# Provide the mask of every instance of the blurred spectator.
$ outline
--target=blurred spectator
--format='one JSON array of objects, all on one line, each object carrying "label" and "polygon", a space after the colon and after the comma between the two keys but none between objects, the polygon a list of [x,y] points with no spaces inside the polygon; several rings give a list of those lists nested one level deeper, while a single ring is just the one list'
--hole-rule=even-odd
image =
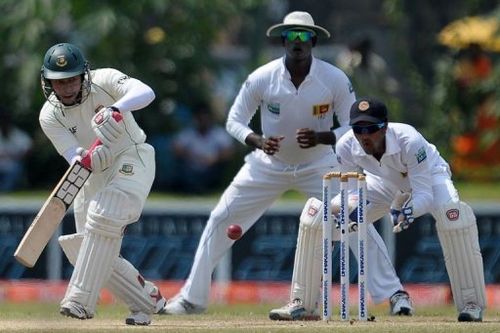
[{"label": "blurred spectator", "polygon": [[7,192],[16,189],[24,175],[24,161],[32,146],[32,139],[23,131],[12,124],[12,116],[9,110],[4,107],[0,106],[0,192]]},{"label": "blurred spectator", "polygon": [[215,123],[213,114],[210,108],[207,104],[201,103],[193,110],[193,126],[182,130],[175,138],[173,144],[173,150],[178,162],[178,167],[176,181],[176,188],[184,192],[195,193],[203,193],[212,191],[219,186],[224,174],[226,164],[234,154],[233,140],[228,134],[222,126]]},{"label": "blurred spectator", "polygon": [[347,49],[339,53],[336,62],[340,68],[344,70],[351,79],[358,96],[376,95],[378,96],[382,95],[386,97],[398,91],[398,83],[393,77],[389,75],[386,62],[381,56],[374,52],[371,38],[364,36],[354,40]]}]

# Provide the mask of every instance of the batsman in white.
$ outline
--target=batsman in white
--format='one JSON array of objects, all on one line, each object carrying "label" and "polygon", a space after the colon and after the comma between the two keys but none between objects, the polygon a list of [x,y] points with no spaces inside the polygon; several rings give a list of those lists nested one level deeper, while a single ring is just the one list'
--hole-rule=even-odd
[{"label": "batsman in white", "polygon": [[482,321],[482,313],[486,306],[484,273],[475,215],[469,205],[461,201],[451,179],[451,173],[448,164],[440,155],[435,146],[430,143],[414,128],[407,124],[388,122],[386,105],[374,98],[361,98],[354,103],[350,112],[350,123],[353,128],[336,143],[337,157],[342,171],[365,171],[367,183],[367,221],[372,223],[390,212],[394,225],[393,232],[399,232],[408,228],[415,218],[427,213],[431,213],[436,222],[436,229],[442,249],[456,307],[459,313],[457,321]]},{"label": "batsman in white", "polygon": [[[148,325],[152,314],[164,308],[165,300],[156,286],[143,278],[132,264],[119,256],[125,226],[138,220],[154,179],[155,170],[154,149],[145,143],[146,135],[134,119],[132,111],[144,108],[154,100],[155,96],[151,88],[140,81],[111,68],[91,70],[81,51],[73,44],[61,43],[53,46],[46,52],[41,70],[42,89],[47,100],[41,110],[39,119],[41,127],[56,149],[69,163],[82,157],[88,147],[98,138],[103,143],[91,153],[92,175],[74,200],[74,213],[76,225],[76,234],[60,236],[59,241],[68,259],[75,267],[64,298],[61,302],[60,311],[63,315],[80,319],[91,319],[94,315],[99,293],[104,286],[129,306],[131,312],[125,323],[132,325]],[[115,119],[118,112],[122,118],[121,122]]]},{"label": "batsman in white", "polygon": [[[321,197],[322,177],[325,173],[335,170],[337,164],[333,148],[335,141],[349,129],[349,109],[355,99],[352,85],[347,77],[341,70],[313,56],[312,50],[318,39],[331,36],[327,30],[315,24],[310,14],[306,12],[292,12],[285,17],[284,23],[273,26],[267,32],[268,37],[280,37],[285,51],[285,55],[259,68],[249,75],[230,110],[226,125],[228,132],[241,142],[256,149],[245,158],[245,163],[223,194],[210,216],[199,243],[190,275],[178,294],[165,305],[165,314],[191,314],[204,312],[208,304],[212,272],[219,261],[234,242],[226,236],[226,228],[233,223],[238,223],[245,233],[283,193],[292,189],[317,198]],[[385,245],[373,226],[369,226],[369,260],[379,267],[370,277],[372,297],[387,298],[399,289],[401,285],[389,259]],[[291,302],[285,313],[270,314],[271,319],[304,319],[311,317],[318,319],[317,307],[321,269],[319,263],[316,297],[305,291],[309,277],[306,273],[294,278],[295,283],[291,293]],[[254,133],[248,124],[258,109],[260,109],[262,135]],[[338,120],[341,126],[333,131],[334,115]],[[320,251],[314,254],[320,263],[321,255]],[[312,272],[306,265],[303,272]]]}]

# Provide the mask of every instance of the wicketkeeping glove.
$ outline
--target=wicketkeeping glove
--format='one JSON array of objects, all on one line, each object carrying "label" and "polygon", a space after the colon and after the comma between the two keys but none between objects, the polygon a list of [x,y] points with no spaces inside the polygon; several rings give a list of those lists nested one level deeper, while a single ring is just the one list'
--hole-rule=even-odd
[{"label": "wicketkeeping glove", "polygon": [[105,145],[110,147],[115,143],[120,140],[121,136],[125,133],[125,129],[123,121],[117,121],[117,115],[121,114],[110,106],[101,110],[95,114],[92,120],[92,128],[96,135],[101,141]]},{"label": "wicketkeeping glove", "polygon": [[405,192],[399,192],[396,196],[392,204],[390,209],[391,217],[393,224],[393,232],[398,233],[408,228],[410,224],[414,222],[413,211],[413,206],[411,193]]}]

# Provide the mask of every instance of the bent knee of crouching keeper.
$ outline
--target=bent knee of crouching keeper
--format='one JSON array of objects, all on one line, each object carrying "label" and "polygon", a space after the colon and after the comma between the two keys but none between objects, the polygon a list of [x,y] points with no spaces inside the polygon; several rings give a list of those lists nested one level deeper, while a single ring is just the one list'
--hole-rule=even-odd
[{"label": "bent knee of crouching keeper", "polygon": [[300,217],[300,227],[310,227],[316,229],[320,229],[322,226],[322,216],[321,212],[324,210],[322,208],[323,202],[315,198],[310,198],[306,203]]},{"label": "bent knee of crouching keeper", "polygon": [[435,213],[436,225],[437,229],[445,231],[450,230],[455,230],[467,228],[476,225],[476,218],[474,213],[471,207],[465,202],[460,201],[458,202],[452,202],[442,206],[437,209]]},{"label": "bent knee of crouching keeper", "polygon": [[87,215],[86,229],[93,231],[111,238],[121,237],[124,229],[128,225],[138,220],[142,208],[139,200],[132,195],[118,189],[110,188],[98,193],[90,203]]}]

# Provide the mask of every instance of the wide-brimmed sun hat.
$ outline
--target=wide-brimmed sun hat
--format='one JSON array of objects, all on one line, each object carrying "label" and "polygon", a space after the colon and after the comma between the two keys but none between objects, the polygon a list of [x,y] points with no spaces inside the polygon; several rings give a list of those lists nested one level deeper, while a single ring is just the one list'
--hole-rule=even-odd
[{"label": "wide-brimmed sun hat", "polygon": [[266,35],[269,37],[279,37],[283,34],[281,33],[292,28],[303,28],[306,30],[310,30],[315,32],[318,37],[326,38],[330,38],[330,33],[324,28],[315,24],[313,19],[311,15],[307,12],[299,11],[295,11],[286,15],[282,23],[271,26],[267,31]]}]

